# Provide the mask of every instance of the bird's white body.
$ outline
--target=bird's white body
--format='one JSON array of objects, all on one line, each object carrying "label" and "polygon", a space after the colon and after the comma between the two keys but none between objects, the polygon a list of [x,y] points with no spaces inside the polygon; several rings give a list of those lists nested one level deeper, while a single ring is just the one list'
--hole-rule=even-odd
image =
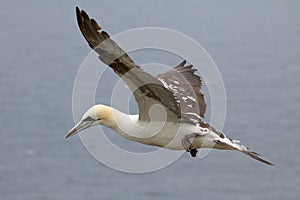
[{"label": "bird's white body", "polygon": [[[95,113],[98,110],[111,110],[103,113],[111,113],[113,117],[113,121],[100,121],[99,124],[104,125],[112,129],[119,134],[124,137],[130,140],[144,144],[166,148],[174,150],[186,150],[182,144],[184,137],[193,133],[196,133],[200,136],[193,138],[192,143],[193,148],[212,148],[225,149],[224,146],[220,146],[216,144],[215,140],[221,140],[232,145],[235,145],[226,138],[222,138],[217,134],[210,130],[202,127],[187,123],[164,121],[143,121],[139,120],[139,115],[130,115],[119,111],[113,108],[106,106],[101,105],[97,105],[93,108]],[[89,115],[91,115],[92,110],[88,111]],[[232,148],[226,148],[229,149],[234,149]],[[86,116],[82,117],[85,118]]]},{"label": "bird's white body", "polygon": [[[185,135],[192,133],[200,133],[200,129],[194,125],[189,124],[185,123],[169,122],[154,121],[152,122],[140,121],[138,115],[127,115],[122,112],[121,117],[116,122],[119,126],[111,128],[116,132],[126,138],[130,140],[149,145],[157,146],[175,150],[184,150],[184,147],[182,145],[182,141]],[[201,145],[201,141],[197,139],[199,142],[193,141],[195,147],[196,145],[199,149]]]},{"label": "bird's white body", "polygon": [[[167,122],[143,122],[135,120],[129,125],[131,126],[126,126],[126,130],[118,128],[114,129],[117,133],[130,140],[149,145],[161,147],[170,149],[175,150],[186,150],[182,144],[184,137],[192,133],[197,133],[203,136],[194,138],[192,143],[194,148],[212,148],[216,146],[216,143],[212,141],[221,138],[215,134],[209,134],[201,133],[200,128],[194,125],[185,123]],[[139,117],[135,115],[129,118],[134,118]]]}]

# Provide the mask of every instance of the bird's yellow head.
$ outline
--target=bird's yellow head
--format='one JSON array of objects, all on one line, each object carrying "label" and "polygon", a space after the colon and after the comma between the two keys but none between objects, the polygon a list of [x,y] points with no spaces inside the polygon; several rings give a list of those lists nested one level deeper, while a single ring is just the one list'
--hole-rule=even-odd
[{"label": "bird's yellow head", "polygon": [[111,107],[103,105],[95,105],[88,109],[79,122],[66,134],[65,138],[67,138],[83,130],[96,125],[104,125],[113,129],[116,125],[114,117],[114,109]]}]

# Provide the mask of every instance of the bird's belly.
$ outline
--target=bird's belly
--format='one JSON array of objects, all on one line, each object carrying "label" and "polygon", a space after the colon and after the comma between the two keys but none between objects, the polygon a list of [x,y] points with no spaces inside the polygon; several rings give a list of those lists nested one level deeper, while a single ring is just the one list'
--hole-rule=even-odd
[{"label": "bird's belly", "polygon": [[[127,124],[121,128],[115,129],[119,134],[130,140],[141,143],[154,146],[175,150],[183,150],[185,149],[182,143],[185,136],[191,134],[196,133],[200,133],[199,127],[194,125],[185,123],[167,122],[150,122],[152,123],[146,122],[137,122],[131,124]],[[212,141],[215,139],[213,135],[209,135],[205,136],[199,136],[192,140],[192,144],[194,148],[213,148],[216,143]]]},{"label": "bird's belly", "polygon": [[[157,146],[169,149],[178,150],[184,150],[184,148],[182,144],[182,141],[186,135],[199,132],[199,128],[195,126],[190,124],[182,124],[171,122],[167,122],[162,125],[160,122],[154,122],[151,126],[146,129],[142,131],[141,135],[149,137],[139,138],[137,142],[138,142],[149,145]],[[193,141],[193,145],[200,146],[201,141],[198,139]]]},{"label": "bird's belly", "polygon": [[[182,142],[184,138],[185,135],[191,134],[193,133],[182,132],[184,133],[180,133],[176,136],[167,134],[163,135],[158,134],[158,135],[152,138],[149,138],[149,140],[145,140],[140,143],[142,143],[150,145],[157,146],[164,148],[175,150],[185,150],[185,149]],[[198,136],[190,140],[192,143],[193,148],[197,149],[200,148],[216,148],[216,144],[214,140],[215,138],[208,135],[204,135],[202,136]]]}]

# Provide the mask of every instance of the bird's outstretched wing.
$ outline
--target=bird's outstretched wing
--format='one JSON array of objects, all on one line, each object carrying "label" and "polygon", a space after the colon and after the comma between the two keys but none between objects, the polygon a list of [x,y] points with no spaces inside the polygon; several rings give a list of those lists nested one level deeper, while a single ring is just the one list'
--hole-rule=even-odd
[{"label": "bird's outstretched wing", "polygon": [[202,86],[201,78],[194,73],[198,70],[195,70],[192,65],[186,65],[186,61],[184,61],[169,71],[161,74],[157,76],[160,81],[164,84],[164,86],[173,92],[181,106],[182,118],[190,119],[195,121],[195,123],[199,122],[201,116],[203,119],[206,109],[206,105],[203,94],[200,90]]},{"label": "bird's outstretched wing", "polygon": [[164,107],[167,114],[167,120],[172,121],[179,121],[181,117],[180,106],[176,98],[172,92],[166,88],[164,86],[158,79],[145,72],[136,64],[133,61],[124,50],[119,47],[110,37],[106,32],[101,30],[101,28],[94,19],[92,19],[87,15],[85,11],[81,10],[77,6],[76,10],[77,20],[80,29],[84,37],[92,49],[99,54],[100,60],[113,69],[115,73],[119,75],[132,91],[137,102],[139,109],[140,120],[151,121],[149,113],[151,107],[156,104],[159,104]]}]

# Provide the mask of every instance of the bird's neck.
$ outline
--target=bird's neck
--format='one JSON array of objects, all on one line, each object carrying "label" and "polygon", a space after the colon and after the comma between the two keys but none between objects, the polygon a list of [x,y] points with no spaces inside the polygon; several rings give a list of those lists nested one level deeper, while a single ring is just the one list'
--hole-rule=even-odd
[{"label": "bird's neck", "polygon": [[112,109],[111,116],[108,120],[104,121],[102,125],[104,125],[112,129],[121,135],[125,136],[123,137],[129,137],[127,136],[132,134],[131,133],[135,132],[138,127],[139,118],[138,115],[132,115],[124,113],[114,108],[110,108]]}]

